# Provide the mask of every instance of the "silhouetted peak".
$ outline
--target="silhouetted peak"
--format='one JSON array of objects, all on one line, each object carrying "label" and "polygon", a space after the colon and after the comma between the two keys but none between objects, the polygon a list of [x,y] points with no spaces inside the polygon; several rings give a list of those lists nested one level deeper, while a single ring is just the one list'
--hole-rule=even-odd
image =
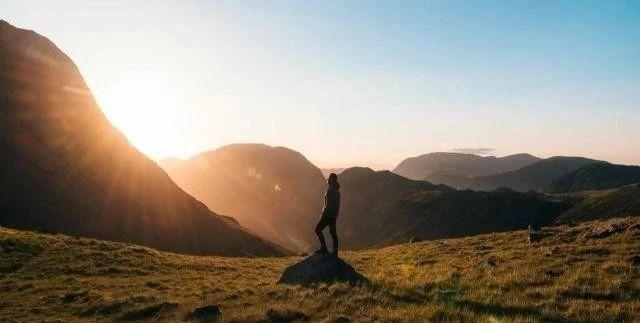
[{"label": "silhouetted peak", "polygon": [[508,155],[501,158],[513,158],[518,157],[535,158],[539,158],[528,153],[518,153],[516,154]]},{"label": "silhouetted peak", "polygon": [[322,208],[321,198],[326,188],[326,182],[320,170],[298,152],[284,147],[274,147],[264,144],[242,143],[223,146],[214,150],[201,153],[187,160],[163,160],[160,164],[180,186],[212,209],[235,217],[242,225],[263,236],[298,252],[307,252],[315,241],[315,236],[308,234],[308,223],[315,221]]},{"label": "silhouetted peak", "polygon": [[210,151],[202,152],[190,158],[190,160],[207,160],[213,158],[221,158],[242,155],[261,153],[268,151],[272,153],[278,153],[302,159],[308,162],[308,160],[299,152],[289,148],[280,146],[272,146],[260,143],[235,143],[233,144],[225,145]]},{"label": "silhouetted peak", "polygon": [[568,160],[579,160],[586,161],[605,162],[588,158],[584,157],[576,156],[565,156],[557,155],[559,156],[554,156],[544,159],[546,161]]},{"label": "silhouetted peak", "polygon": [[54,43],[33,31],[17,28],[4,21],[0,23],[0,129],[0,151],[9,152],[2,162],[1,172],[3,196],[0,200],[0,208],[12,217],[0,216],[0,225],[65,233],[82,236],[132,242],[166,250],[196,254],[241,255],[280,255],[286,252],[256,236],[238,225],[236,221],[209,211],[203,204],[184,192],[153,162],[129,144],[124,136],[105,118],[75,65]]},{"label": "silhouetted peak", "polygon": [[353,167],[346,169],[340,174],[340,178],[351,177],[357,177],[375,174],[376,172],[370,168],[366,167]]}]

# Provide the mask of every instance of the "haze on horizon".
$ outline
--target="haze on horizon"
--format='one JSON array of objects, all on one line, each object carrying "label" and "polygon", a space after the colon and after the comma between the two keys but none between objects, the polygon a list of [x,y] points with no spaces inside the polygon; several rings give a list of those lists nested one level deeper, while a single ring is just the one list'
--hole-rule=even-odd
[{"label": "haze on horizon", "polygon": [[1,19],[49,37],[75,61],[108,118],[143,152],[155,159],[171,156],[183,158],[230,143],[257,142],[297,149],[321,168],[359,165],[391,169],[402,159],[427,152],[486,148],[485,153],[499,155],[526,152],[542,157],[557,155],[577,155],[626,164],[640,164],[640,126],[640,1],[564,1],[485,1],[320,2],[176,1],[161,4],[149,1],[21,1],[0,4]]}]

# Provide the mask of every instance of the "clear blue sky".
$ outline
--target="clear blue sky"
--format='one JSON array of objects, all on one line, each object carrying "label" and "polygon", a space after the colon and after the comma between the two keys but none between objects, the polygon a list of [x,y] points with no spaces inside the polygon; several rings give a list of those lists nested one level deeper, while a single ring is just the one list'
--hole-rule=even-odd
[{"label": "clear blue sky", "polygon": [[640,1],[172,1],[23,1],[0,2],[0,18],[49,37],[77,63],[109,119],[124,132],[137,147],[154,158],[170,156],[183,157],[232,142],[259,142],[296,148],[319,166],[333,167],[359,165],[390,169],[403,158],[427,152],[480,147],[493,148],[496,155],[527,152],[544,157],[555,155],[580,155],[628,164],[640,163]]}]

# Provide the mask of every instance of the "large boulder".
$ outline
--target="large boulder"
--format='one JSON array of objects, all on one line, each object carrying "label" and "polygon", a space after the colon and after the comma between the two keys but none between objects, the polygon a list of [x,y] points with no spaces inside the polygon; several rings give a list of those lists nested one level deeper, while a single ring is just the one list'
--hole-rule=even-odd
[{"label": "large boulder", "polygon": [[321,283],[344,282],[355,284],[356,283],[362,283],[368,281],[365,277],[359,273],[351,266],[343,260],[337,257],[330,255],[314,254],[299,262],[286,268],[281,277],[278,283],[293,284],[307,286],[316,283]]}]

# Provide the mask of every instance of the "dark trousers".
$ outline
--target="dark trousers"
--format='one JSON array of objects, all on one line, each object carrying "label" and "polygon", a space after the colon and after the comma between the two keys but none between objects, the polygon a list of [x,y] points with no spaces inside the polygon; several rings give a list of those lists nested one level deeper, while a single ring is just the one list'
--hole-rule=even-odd
[{"label": "dark trousers", "polygon": [[320,240],[321,248],[326,249],[326,243],[325,238],[322,232],[323,229],[328,226],[330,231],[331,236],[333,241],[333,250],[338,250],[338,239],[336,229],[336,219],[325,215],[322,215],[320,220],[315,229],[315,232],[319,239]]}]

